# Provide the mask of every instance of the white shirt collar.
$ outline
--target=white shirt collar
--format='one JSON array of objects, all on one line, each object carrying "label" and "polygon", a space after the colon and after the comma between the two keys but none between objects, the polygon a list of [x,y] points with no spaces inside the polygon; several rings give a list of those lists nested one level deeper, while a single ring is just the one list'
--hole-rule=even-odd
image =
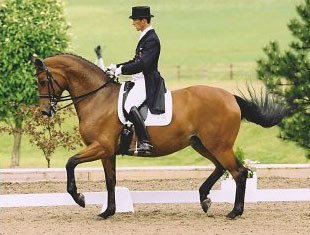
[{"label": "white shirt collar", "polygon": [[145,34],[149,31],[153,29],[154,28],[150,25],[141,32],[139,40],[141,40],[142,37],[146,35]]}]

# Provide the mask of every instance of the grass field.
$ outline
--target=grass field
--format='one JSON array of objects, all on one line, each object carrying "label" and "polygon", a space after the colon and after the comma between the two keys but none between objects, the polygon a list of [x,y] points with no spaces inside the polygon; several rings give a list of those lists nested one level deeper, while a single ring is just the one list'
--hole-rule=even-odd
[{"label": "grass field", "polygon": [[128,17],[131,13],[131,6],[150,4],[154,16],[152,24],[160,36],[162,47],[160,62],[161,66],[186,65],[202,65],[206,63],[223,63],[254,62],[262,53],[261,49],[269,40],[279,40],[284,47],[291,38],[286,26],[289,19],[296,15],[295,8],[296,3],[301,2],[296,0],[254,0],[250,3],[246,0],[224,1],[212,0],[193,3],[186,0],[132,1],[119,1],[107,0],[103,1],[93,0],[88,1],[76,0],[66,0],[68,20],[72,23],[73,43],[74,51],[90,59],[94,58],[93,47],[99,43],[105,46],[104,54],[108,63],[126,60],[132,57],[139,35],[134,29]]},{"label": "grass field", "polygon": [[[282,48],[285,48],[292,38],[286,26],[289,20],[296,16],[295,5],[302,0],[236,0],[213,0],[192,2],[185,0],[130,1],[96,0],[66,0],[66,16],[72,26],[70,30],[72,37],[72,51],[92,61],[96,60],[93,48],[100,43],[104,48],[103,52],[106,64],[121,62],[132,58],[139,34],[134,29],[128,17],[131,13],[131,5],[150,5],[154,16],[152,24],[160,36],[162,47],[160,62],[160,70],[165,79],[169,89],[175,89],[194,84],[204,84],[222,87],[235,92],[237,87],[243,87],[246,80],[250,80],[255,83],[255,60],[262,56],[262,47],[271,40],[278,40]],[[279,128],[264,129],[253,124],[243,123],[236,145],[241,147],[245,152],[247,158],[265,163],[301,163],[310,162],[305,157],[305,151],[292,143],[280,141],[277,137]],[[149,159],[125,157],[118,157],[118,166],[149,165],[202,165],[210,163],[192,150],[188,148],[164,158]],[[27,137],[23,137],[21,167],[44,167],[46,163],[42,154],[27,142]],[[9,167],[9,162],[13,137],[1,134],[0,139],[0,168]],[[63,167],[68,157],[76,153],[59,149],[52,158],[52,167]],[[230,77],[230,63],[234,66],[234,78]],[[99,166],[99,163],[83,164],[83,166]],[[176,66],[181,66],[179,78]],[[68,120],[67,125],[71,125],[74,121]]]}]

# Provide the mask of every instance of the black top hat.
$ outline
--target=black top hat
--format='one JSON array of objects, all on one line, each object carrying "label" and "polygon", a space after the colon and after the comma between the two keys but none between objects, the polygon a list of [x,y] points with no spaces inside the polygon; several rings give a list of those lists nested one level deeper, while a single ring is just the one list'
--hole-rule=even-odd
[{"label": "black top hat", "polygon": [[134,6],[136,7],[132,7],[132,15],[128,17],[131,19],[135,19],[148,18],[154,17],[154,16],[150,14],[150,7],[148,6]]}]

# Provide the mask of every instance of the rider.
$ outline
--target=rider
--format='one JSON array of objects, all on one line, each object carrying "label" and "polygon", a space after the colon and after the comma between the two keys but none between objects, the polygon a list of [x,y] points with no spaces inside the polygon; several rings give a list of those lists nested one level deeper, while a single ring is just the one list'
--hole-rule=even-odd
[{"label": "rider", "polygon": [[112,64],[108,68],[113,71],[115,76],[119,76],[121,74],[128,75],[132,75],[133,81],[135,84],[129,93],[125,105],[125,109],[128,114],[130,120],[134,125],[139,140],[139,144],[136,150],[143,155],[149,155],[151,151],[150,139],[148,134],[142,117],[138,109],[146,99],[151,114],[161,114],[165,112],[164,94],[166,91],[164,81],[158,70],[158,62],[161,48],[159,39],[153,28],[150,24],[152,15],[151,15],[149,6],[136,6],[132,8],[132,15],[128,17],[133,20],[133,25],[137,31],[141,31],[140,37],[136,49],[134,58],[128,62],[122,63],[116,65]]}]

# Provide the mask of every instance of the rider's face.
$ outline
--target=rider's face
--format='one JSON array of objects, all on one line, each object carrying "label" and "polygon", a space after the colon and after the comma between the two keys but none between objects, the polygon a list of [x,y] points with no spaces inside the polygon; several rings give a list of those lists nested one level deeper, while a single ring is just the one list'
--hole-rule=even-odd
[{"label": "rider's face", "polygon": [[146,19],[133,19],[133,23],[132,23],[134,27],[135,27],[137,31],[142,31],[147,27],[147,23]]}]

